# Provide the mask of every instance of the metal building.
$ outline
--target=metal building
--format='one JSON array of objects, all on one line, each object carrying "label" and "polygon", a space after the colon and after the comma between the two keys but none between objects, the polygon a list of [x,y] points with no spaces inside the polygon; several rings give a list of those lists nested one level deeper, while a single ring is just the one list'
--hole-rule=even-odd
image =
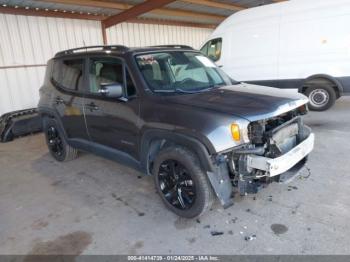
[{"label": "metal building", "polygon": [[139,0],[120,1],[72,0],[44,0],[40,1],[26,0],[0,0],[0,115],[11,111],[35,107],[38,100],[38,92],[44,76],[46,61],[60,50],[86,45],[119,44],[130,46],[142,46],[164,44],[184,44],[198,48],[217,25],[234,12],[247,8],[270,3],[275,1],[255,0],[225,1],[187,0],[179,1],[162,0],[158,1],[152,0],[145,1]]}]

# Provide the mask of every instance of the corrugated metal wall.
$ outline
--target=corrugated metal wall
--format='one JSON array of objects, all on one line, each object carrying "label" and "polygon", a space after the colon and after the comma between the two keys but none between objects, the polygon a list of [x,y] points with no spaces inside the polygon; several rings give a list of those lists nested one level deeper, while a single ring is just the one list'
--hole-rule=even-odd
[{"label": "corrugated metal wall", "polygon": [[[102,35],[100,22],[71,19],[36,17],[23,16],[0,14],[0,114],[7,112],[36,106],[38,99],[38,89],[42,83],[45,71],[45,65],[48,59],[54,55],[57,51],[64,49],[82,46],[84,40],[86,45],[98,44],[102,44]],[[18,68],[13,68],[3,69],[2,67],[12,67],[19,66]],[[24,68],[23,65],[30,65]]]},{"label": "corrugated metal wall", "polygon": [[168,25],[147,24],[127,23],[122,23],[107,29],[107,39],[110,44],[120,44],[137,47],[142,46],[170,44],[180,44],[189,45],[195,48],[199,48],[205,39],[210,35],[213,30],[204,28],[188,27]]},{"label": "corrugated metal wall", "polygon": [[[52,57],[57,51],[70,48],[86,45],[93,45],[102,44],[102,33],[100,23],[95,21],[57,18],[23,16],[0,14],[0,115],[6,112],[28,108],[36,106],[38,101],[38,90],[42,83],[45,71],[45,65],[48,59]],[[213,30],[208,29],[174,26],[125,23],[107,29],[108,44],[123,44],[129,46],[139,46],[163,44],[185,44],[198,48],[205,39]],[[15,67],[5,69],[1,67]]]}]

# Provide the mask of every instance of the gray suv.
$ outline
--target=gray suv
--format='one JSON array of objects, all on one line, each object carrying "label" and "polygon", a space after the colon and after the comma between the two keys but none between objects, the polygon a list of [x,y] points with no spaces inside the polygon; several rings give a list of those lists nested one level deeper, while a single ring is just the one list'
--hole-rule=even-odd
[{"label": "gray suv", "polygon": [[246,84],[232,80],[209,59],[198,51],[186,46],[160,46],[140,48],[128,48],[124,46],[92,46],[59,52],[48,63],[44,83],[40,90],[40,101],[38,105],[49,150],[57,161],[67,161],[76,158],[79,150],[88,151],[133,167],[148,175],[152,175],[158,192],[166,206],[178,215],[187,218],[197,217],[210,208],[217,197],[225,208],[232,204],[234,194],[256,193],[263,184],[289,179],[297,174],[313,148],[314,136],[310,129],[303,124],[301,116],[307,113],[307,98],[299,93],[288,97],[283,90]]}]

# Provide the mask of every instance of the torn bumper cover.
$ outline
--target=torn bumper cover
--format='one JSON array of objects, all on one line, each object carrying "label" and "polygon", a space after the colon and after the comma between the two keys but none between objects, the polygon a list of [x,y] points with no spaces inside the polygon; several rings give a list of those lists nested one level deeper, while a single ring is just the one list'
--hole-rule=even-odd
[{"label": "torn bumper cover", "polygon": [[252,143],[243,147],[218,155],[213,159],[214,169],[207,173],[208,177],[217,196],[224,207],[229,207],[232,203],[232,195],[236,186],[240,195],[244,195],[257,192],[264,184],[268,184],[272,182],[285,182],[290,181],[296,177],[304,166],[308,156],[313,149],[315,137],[310,128],[303,124],[300,118],[296,117],[265,132],[254,132],[255,136],[262,136],[260,137],[251,137]]},{"label": "torn bumper cover", "polygon": [[315,134],[311,133],[308,138],[307,138],[298,145],[292,149],[288,152],[276,158],[271,158],[255,155],[247,155],[247,167],[265,171],[266,176],[271,177],[282,174],[290,169],[303,159],[313,150],[314,144],[314,135]]},{"label": "torn bumper cover", "polygon": [[11,141],[15,138],[29,134],[39,132],[42,130],[42,126],[41,119],[38,113],[36,107],[28,109],[10,112],[0,116],[0,142],[7,142]]}]

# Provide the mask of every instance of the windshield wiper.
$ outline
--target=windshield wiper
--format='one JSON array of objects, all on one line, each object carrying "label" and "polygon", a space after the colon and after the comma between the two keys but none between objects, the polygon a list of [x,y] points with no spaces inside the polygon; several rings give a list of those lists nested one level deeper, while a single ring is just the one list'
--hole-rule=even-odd
[{"label": "windshield wiper", "polygon": [[179,88],[175,88],[177,89],[169,89],[171,90],[163,89],[157,89],[153,90],[154,92],[161,93],[180,93],[191,94],[200,92],[201,91],[191,90],[186,90]]},{"label": "windshield wiper", "polygon": [[223,83],[221,84],[215,84],[211,85],[207,88],[200,90],[203,91],[209,91],[210,90],[219,88],[226,85],[227,84]]},{"label": "windshield wiper", "polygon": [[191,94],[204,92],[209,91],[213,89],[219,88],[226,85],[225,83],[221,83],[223,84],[210,85],[209,87],[203,88],[199,88],[191,90],[186,90],[181,88],[169,89],[159,89],[153,90],[154,92],[165,93],[178,93]]}]

